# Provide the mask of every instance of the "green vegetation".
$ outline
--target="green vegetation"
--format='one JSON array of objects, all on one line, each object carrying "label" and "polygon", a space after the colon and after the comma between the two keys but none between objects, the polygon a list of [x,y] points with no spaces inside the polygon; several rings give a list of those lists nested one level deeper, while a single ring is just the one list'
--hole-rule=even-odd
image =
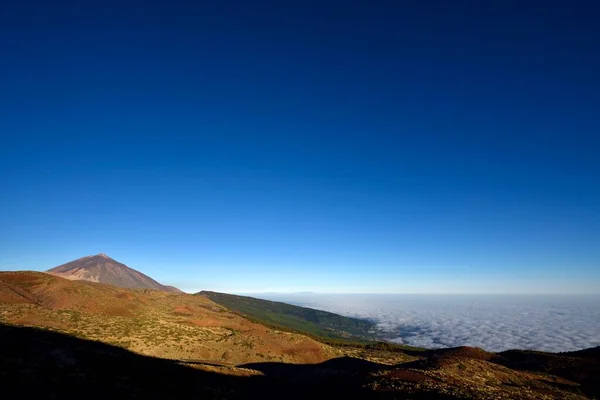
[{"label": "green vegetation", "polygon": [[360,319],[345,317],[336,314],[304,307],[295,306],[284,303],[264,300],[250,297],[205,291],[198,293],[223,306],[252,320],[271,327],[308,334],[319,338],[358,342],[363,343],[372,337],[372,331],[375,325],[369,321]]},{"label": "green vegetation", "polygon": [[304,307],[296,306],[285,303],[265,300],[248,297],[208,291],[203,291],[196,294],[204,296],[216,303],[252,321],[273,329],[305,335],[323,343],[333,346],[368,351],[379,351],[395,353],[407,351],[423,351],[427,349],[394,343],[379,341],[374,337],[373,330],[375,324],[367,320],[346,317],[336,314]]}]

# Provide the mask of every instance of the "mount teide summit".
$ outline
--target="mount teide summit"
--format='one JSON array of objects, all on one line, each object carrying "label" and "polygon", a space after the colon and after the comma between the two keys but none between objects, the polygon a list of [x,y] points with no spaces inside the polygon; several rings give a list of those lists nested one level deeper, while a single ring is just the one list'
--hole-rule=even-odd
[{"label": "mount teide summit", "polygon": [[105,254],[101,253],[100,254],[91,256],[83,257],[51,269],[46,272],[56,276],[72,280],[81,280],[108,284],[125,288],[142,289],[152,289],[180,293],[181,291],[175,287],[163,285],[138,271],[127,266],[111,258]]}]

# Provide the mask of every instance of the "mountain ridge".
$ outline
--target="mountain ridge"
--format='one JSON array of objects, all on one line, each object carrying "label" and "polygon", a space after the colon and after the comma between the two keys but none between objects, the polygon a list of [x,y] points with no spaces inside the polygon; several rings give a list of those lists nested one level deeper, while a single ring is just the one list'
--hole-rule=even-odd
[{"label": "mountain ridge", "polygon": [[9,271],[0,273],[0,323],[31,326],[55,330],[93,340],[116,344],[145,355],[173,359],[202,360],[214,363],[236,364],[249,362],[280,361],[305,363],[324,361],[340,354],[337,350],[303,335],[276,331],[238,315],[204,297],[187,294],[178,294],[157,290],[121,288],[117,286],[80,280],[69,280],[53,275],[35,271]]},{"label": "mountain ridge", "polygon": [[367,320],[342,316],[337,314],[315,309],[293,305],[287,303],[231,294],[209,291],[201,291],[194,295],[203,296],[220,305],[262,324],[313,335],[326,340],[334,340],[364,342],[374,340],[373,333],[377,324]]},{"label": "mountain ridge", "polygon": [[[32,386],[17,383],[41,380],[44,391],[37,398],[54,398],[53,393],[73,393],[73,376],[80,388],[88,388],[96,382],[103,388],[111,387],[111,397],[122,398],[123,378],[132,392],[156,394],[141,380],[131,381],[132,376],[147,377],[147,373],[169,387],[180,385],[196,393],[200,390],[211,398],[372,398],[381,400],[394,398],[487,400],[491,398],[533,400],[599,398],[600,371],[597,347],[573,353],[559,354],[519,350],[493,354],[477,348],[465,347],[416,351],[397,347],[362,345],[358,343],[328,344],[301,333],[282,330],[257,322],[202,295],[176,294],[158,290],[137,290],[80,280],[69,280],[36,271],[0,272],[0,371],[8,371],[11,379],[0,378],[14,384],[10,390],[24,390]],[[279,303],[259,303],[266,313],[288,315]],[[112,365],[121,366],[124,361],[136,368],[122,368],[115,376]],[[195,374],[187,382],[179,379],[180,373]],[[312,319],[314,309],[307,309],[300,314]],[[244,377],[237,381],[227,377]],[[174,370],[178,365],[187,368]]]},{"label": "mountain ridge", "polygon": [[182,293],[182,291],[172,286],[164,285],[139,271],[113,259],[104,253],[82,257],[50,269],[44,272],[67,279],[109,284],[123,288],[138,289],[148,289],[161,290],[173,293]]}]

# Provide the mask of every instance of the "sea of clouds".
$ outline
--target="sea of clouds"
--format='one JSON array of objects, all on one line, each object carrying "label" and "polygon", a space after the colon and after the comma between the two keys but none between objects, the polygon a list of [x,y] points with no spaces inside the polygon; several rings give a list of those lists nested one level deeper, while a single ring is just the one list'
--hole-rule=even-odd
[{"label": "sea of clouds", "polygon": [[369,319],[377,323],[377,335],[382,338],[400,343],[427,348],[451,347],[464,345],[479,347],[492,352],[518,348],[558,352],[576,350],[600,345],[600,296],[484,295],[440,295],[308,294],[262,294],[253,296],[332,312],[347,316]]}]

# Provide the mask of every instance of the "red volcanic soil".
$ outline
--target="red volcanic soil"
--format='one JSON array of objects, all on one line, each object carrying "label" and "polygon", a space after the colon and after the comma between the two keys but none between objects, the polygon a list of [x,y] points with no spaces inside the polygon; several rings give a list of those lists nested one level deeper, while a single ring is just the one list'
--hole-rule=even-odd
[{"label": "red volcanic soil", "polygon": [[114,286],[92,284],[88,282],[77,282],[71,281],[47,274],[29,271],[18,271],[16,272],[0,272],[0,303],[9,304],[30,304],[53,310],[62,310],[69,309],[94,313],[103,313],[108,315],[125,316],[132,316],[135,309],[140,307],[139,301],[135,301],[134,295]]},{"label": "red volcanic soil", "polygon": [[497,361],[502,358],[502,357],[494,353],[487,352],[479,348],[464,346],[459,346],[461,347],[448,348],[436,350],[432,350],[432,356],[440,358],[465,358],[486,361]]}]

